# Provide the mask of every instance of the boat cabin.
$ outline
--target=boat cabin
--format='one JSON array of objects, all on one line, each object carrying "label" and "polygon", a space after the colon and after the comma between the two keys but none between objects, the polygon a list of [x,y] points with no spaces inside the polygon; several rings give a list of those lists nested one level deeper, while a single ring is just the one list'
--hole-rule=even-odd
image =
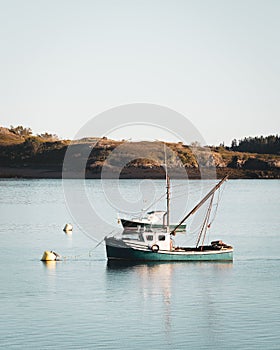
[{"label": "boat cabin", "polygon": [[172,241],[170,235],[170,233],[166,232],[160,232],[162,231],[157,232],[145,231],[141,233],[142,239],[148,247],[152,249],[153,251],[164,250],[170,251],[172,247]]}]

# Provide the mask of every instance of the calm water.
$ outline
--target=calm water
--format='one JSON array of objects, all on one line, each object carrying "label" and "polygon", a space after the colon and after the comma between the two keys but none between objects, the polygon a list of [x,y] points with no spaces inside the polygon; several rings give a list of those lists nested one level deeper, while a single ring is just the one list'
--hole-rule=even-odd
[{"label": "calm water", "polygon": [[[280,233],[279,229],[280,193],[280,181],[242,180],[227,182],[211,234],[212,239],[220,238],[235,247],[234,263],[203,263],[143,264],[131,266],[107,266],[105,249],[102,244],[89,255],[89,251],[96,243],[79,229],[66,207],[61,182],[57,180],[1,180],[0,185],[0,216],[1,259],[0,270],[1,283],[0,292],[1,307],[0,318],[0,349],[196,349],[280,349]],[[43,251],[52,249],[66,257],[64,261],[45,264],[40,261]],[[102,208],[102,191],[99,180],[88,180],[89,193]],[[126,196],[135,196],[135,189],[140,183],[136,181],[122,181],[123,191]],[[109,232],[113,228],[100,222],[92,222],[92,235]],[[117,227],[115,210],[104,207],[104,219]],[[63,234],[62,228],[69,221],[75,226],[72,235]],[[194,189],[198,183],[190,181],[189,187]],[[163,182],[157,181],[155,185],[162,189]],[[71,186],[79,188],[78,182],[72,181]]]}]

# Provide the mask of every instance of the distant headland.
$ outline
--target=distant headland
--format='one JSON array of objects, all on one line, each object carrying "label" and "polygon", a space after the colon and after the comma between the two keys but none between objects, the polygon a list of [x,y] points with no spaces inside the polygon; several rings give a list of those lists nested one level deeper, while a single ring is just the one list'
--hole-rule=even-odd
[{"label": "distant headland", "polygon": [[[144,141],[140,142],[118,141],[104,138],[96,138],[92,137],[74,141],[68,140],[60,140],[56,135],[47,133],[33,135],[32,130],[21,126],[11,128],[0,127],[0,178],[61,178],[64,158],[66,152],[70,147],[73,160],[85,161],[85,170],[82,177],[100,179],[102,169],[107,166],[107,174],[116,172],[118,167],[118,160],[114,159],[115,163],[109,164],[105,161],[118,146],[129,143],[132,150],[136,151],[147,145],[151,148],[151,154],[144,158],[134,159],[126,164],[121,171],[120,177],[125,179],[150,178],[164,178],[165,172],[159,157],[154,155],[157,153],[156,142],[150,142]],[[249,137],[238,141],[234,139],[230,147],[224,145],[203,147],[198,144],[194,145],[186,145],[181,142],[175,143],[165,143],[176,156],[177,160],[169,165],[174,170],[176,178],[176,167],[185,168],[188,178],[193,179],[200,178],[200,167],[216,169],[218,178],[228,174],[230,178],[239,179],[280,179],[280,138],[277,134],[272,136]],[[194,146],[198,153],[195,156],[193,152]],[[199,161],[196,157],[199,153]]]}]

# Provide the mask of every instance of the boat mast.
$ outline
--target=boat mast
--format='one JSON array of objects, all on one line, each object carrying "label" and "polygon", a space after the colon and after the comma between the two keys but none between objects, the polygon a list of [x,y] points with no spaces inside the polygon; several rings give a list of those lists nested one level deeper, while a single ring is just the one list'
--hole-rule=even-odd
[{"label": "boat mast", "polygon": [[166,194],[167,202],[167,221],[166,232],[169,232],[170,224],[170,180],[169,176],[167,176],[166,181],[166,186],[167,190]]},{"label": "boat mast", "polygon": [[164,142],[164,148],[165,162],[165,166],[166,184],[166,211],[167,219],[166,232],[169,232],[170,226],[170,179],[168,175],[167,160],[166,148],[166,144]]},{"label": "boat mast", "polygon": [[222,184],[227,180],[228,176],[227,174],[217,185],[213,187],[201,201],[185,216],[180,222],[171,232],[171,234],[175,235],[177,229],[193,214],[212,196],[215,192],[215,191],[219,189]]}]

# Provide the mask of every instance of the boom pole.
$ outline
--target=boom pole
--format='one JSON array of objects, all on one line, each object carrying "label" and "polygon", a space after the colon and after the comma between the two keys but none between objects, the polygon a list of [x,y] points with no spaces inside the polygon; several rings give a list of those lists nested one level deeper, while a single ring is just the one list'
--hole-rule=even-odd
[{"label": "boom pole", "polygon": [[185,216],[180,222],[170,233],[170,234],[175,235],[177,229],[193,214],[212,196],[215,192],[215,191],[219,189],[222,184],[228,179],[228,175],[226,175],[217,185],[213,187],[201,201]]}]

